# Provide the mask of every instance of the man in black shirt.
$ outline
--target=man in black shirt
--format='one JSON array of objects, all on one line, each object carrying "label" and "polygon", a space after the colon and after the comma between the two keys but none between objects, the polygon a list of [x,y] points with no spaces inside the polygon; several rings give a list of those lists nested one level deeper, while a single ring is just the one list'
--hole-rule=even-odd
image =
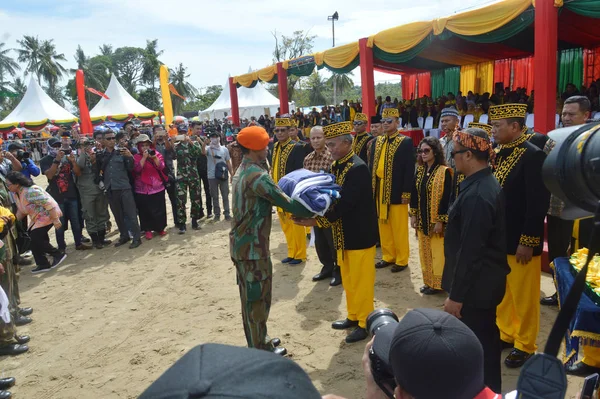
[{"label": "man in black shirt", "polygon": [[485,384],[497,393],[501,392],[501,346],[499,330],[496,324],[496,307],[503,299],[506,287],[506,276],[510,271],[506,255],[506,237],[505,200],[502,189],[488,165],[489,158],[494,154],[487,134],[483,129],[470,129],[455,133],[452,155],[455,161],[457,172],[463,173],[467,177],[460,184],[460,193],[450,212],[444,242],[445,264],[442,282],[442,287],[449,295],[444,304],[444,310],[460,319],[476,334],[482,345],[484,352],[484,364]]}]

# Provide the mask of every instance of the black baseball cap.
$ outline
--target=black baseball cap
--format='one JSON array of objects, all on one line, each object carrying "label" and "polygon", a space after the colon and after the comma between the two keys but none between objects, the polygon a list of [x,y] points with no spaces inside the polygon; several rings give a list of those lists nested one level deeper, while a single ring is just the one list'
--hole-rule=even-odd
[{"label": "black baseball cap", "polygon": [[465,324],[455,317],[443,311],[432,309],[416,309],[407,313],[398,324],[383,325],[376,333],[372,349],[376,355],[390,366],[398,385],[411,395],[418,398],[486,399],[495,397],[494,393],[485,387],[484,380],[483,349],[477,337]]},{"label": "black baseball cap", "polygon": [[55,137],[50,137],[52,138],[48,139],[47,144],[50,147],[57,147],[62,146],[62,144],[61,140]]},{"label": "black baseball cap", "polygon": [[9,150],[7,151],[21,150],[24,148],[22,144],[18,143],[15,142],[8,145],[7,149]]},{"label": "black baseball cap", "polygon": [[275,399],[321,399],[321,396],[301,367],[291,360],[268,351],[217,344],[203,344],[192,349],[166,371],[140,395],[139,399],[237,398],[260,399],[264,398]]},{"label": "black baseball cap", "polygon": [[215,137],[219,137],[219,134],[215,131],[212,131],[208,132],[208,137],[210,138]]}]

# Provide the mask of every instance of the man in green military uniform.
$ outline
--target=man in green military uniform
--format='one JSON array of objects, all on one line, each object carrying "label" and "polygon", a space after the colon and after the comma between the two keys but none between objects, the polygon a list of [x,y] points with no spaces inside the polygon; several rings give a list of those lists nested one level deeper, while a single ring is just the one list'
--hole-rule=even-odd
[{"label": "man in green military uniform", "polygon": [[242,307],[242,316],[248,347],[266,350],[282,355],[287,353],[286,349],[278,346],[280,342],[277,338],[271,340],[267,335],[267,321],[270,311],[272,287],[272,266],[269,247],[273,205],[300,217],[312,217],[312,213],[304,208],[301,204],[285,195],[261,165],[266,160],[269,137],[263,127],[251,126],[241,130],[237,139],[244,155],[242,162],[235,175],[233,191],[233,218],[230,236],[230,254],[236,269]]},{"label": "man in green military uniform", "polygon": [[187,129],[181,124],[179,130],[180,135],[185,135],[183,139],[178,141],[175,146],[175,152],[177,163],[177,207],[179,227],[179,234],[184,234],[186,231],[186,213],[187,193],[189,189],[191,208],[190,214],[192,221],[192,229],[196,230],[200,229],[198,221],[202,216],[202,206],[200,184],[200,178],[197,166],[197,160],[204,152],[203,145],[197,142],[192,142],[191,138],[187,135]]}]

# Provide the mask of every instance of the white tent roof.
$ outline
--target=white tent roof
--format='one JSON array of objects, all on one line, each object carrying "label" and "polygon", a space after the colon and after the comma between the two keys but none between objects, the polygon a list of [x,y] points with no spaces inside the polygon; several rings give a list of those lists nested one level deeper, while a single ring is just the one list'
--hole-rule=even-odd
[{"label": "white tent roof", "polygon": [[41,125],[49,122],[64,123],[76,122],[78,118],[60,106],[49,97],[32,76],[26,91],[26,92],[18,105],[5,119],[0,122],[0,128],[4,128],[24,124],[27,128],[27,124],[34,125]]},{"label": "white tent roof", "polygon": [[90,118],[104,118],[108,116],[123,116],[131,114],[137,117],[140,116],[154,116],[158,113],[149,109],[134,99],[122,86],[113,74],[105,93],[109,98],[109,100],[103,97],[98,103],[90,112]]},{"label": "white tent roof", "polygon": [[[254,88],[247,88],[242,86],[237,88],[238,98],[238,104],[240,112],[240,117],[247,118],[253,116],[257,117],[264,114],[267,108],[273,117],[280,104],[278,99],[274,96],[261,84],[258,82]],[[229,80],[228,78],[222,92],[215,102],[208,109],[198,112],[201,117],[221,117],[224,112],[231,116],[231,106],[230,97]]]}]

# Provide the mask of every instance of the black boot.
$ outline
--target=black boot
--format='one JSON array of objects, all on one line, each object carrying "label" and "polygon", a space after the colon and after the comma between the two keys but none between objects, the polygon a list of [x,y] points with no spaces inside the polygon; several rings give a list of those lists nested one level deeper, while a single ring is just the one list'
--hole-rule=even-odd
[{"label": "black boot", "polygon": [[91,238],[93,246],[97,249],[101,249],[104,247],[102,243],[100,242],[99,235],[98,233],[94,233],[90,232],[89,234]]},{"label": "black boot", "polygon": [[106,239],[106,230],[102,230],[98,232],[99,241],[103,246],[107,246],[113,243],[112,242],[112,241]]},{"label": "black boot", "polygon": [[343,283],[342,282],[340,267],[336,265],[333,270],[332,274],[332,278],[330,282],[330,286],[337,286]]}]

